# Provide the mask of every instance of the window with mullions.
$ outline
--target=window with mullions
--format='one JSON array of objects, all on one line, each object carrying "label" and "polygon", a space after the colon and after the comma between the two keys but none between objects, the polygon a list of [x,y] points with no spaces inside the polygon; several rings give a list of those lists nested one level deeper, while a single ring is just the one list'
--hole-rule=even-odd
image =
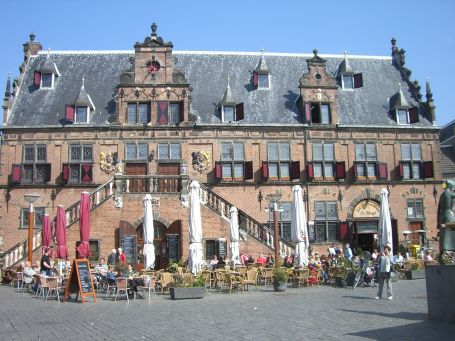
[{"label": "window with mullions", "polygon": [[[278,223],[278,228],[280,237],[287,240],[291,240],[291,212],[292,202],[279,202]],[[273,225],[274,223],[273,216],[273,205],[270,205],[269,214],[269,227],[272,231],[274,227]]]},{"label": "window with mullions", "polygon": [[[45,212],[45,207],[34,207],[34,229],[38,229],[42,228],[43,224],[43,219]],[[21,217],[20,228],[28,228],[29,208],[22,208],[21,211]]]},{"label": "window with mullions", "polygon": [[288,180],[290,177],[290,161],[291,163],[290,154],[290,143],[268,143],[267,146],[268,168],[268,173],[269,179],[274,180]]},{"label": "window with mullions", "polygon": [[335,241],[339,239],[338,225],[337,202],[330,202],[316,201],[315,204],[315,226],[316,242],[330,242]]},{"label": "window with mullions", "polygon": [[243,143],[221,143],[221,156],[222,178],[225,179],[231,180],[233,179],[244,180],[244,147]]},{"label": "window with mullions", "polygon": [[149,155],[148,150],[148,144],[144,143],[129,143],[125,145],[125,159],[128,160],[147,160]]},{"label": "window with mullions", "polygon": [[183,120],[183,111],[181,102],[157,102],[157,124],[177,124]]},{"label": "window with mullions", "polygon": [[418,179],[422,179],[422,160],[421,153],[420,144],[401,144],[401,158],[400,171],[403,179],[407,180]]},{"label": "window with mullions", "polygon": [[158,159],[161,160],[180,160],[181,158],[181,149],[180,144],[158,144]]},{"label": "window with mullions", "polygon": [[356,178],[374,178],[378,176],[377,171],[377,161],[376,144],[355,144],[356,159],[355,166]]},{"label": "window with mullions", "polygon": [[313,164],[314,178],[334,178],[334,160],[335,162],[334,153],[334,145],[328,143],[326,144],[318,143],[313,145]]},{"label": "window with mullions", "polygon": [[127,123],[132,124],[138,123],[141,124],[148,123],[150,120],[150,103],[128,103]]},{"label": "window with mullions", "polygon": [[410,218],[424,218],[424,210],[423,199],[408,199],[407,202],[407,217]]},{"label": "window with mullions", "polygon": [[93,165],[93,145],[74,144],[70,146],[69,159],[69,163],[63,165],[63,180],[72,183],[88,183],[93,181],[93,175],[92,171]]},{"label": "window with mullions", "polygon": [[330,104],[325,103],[313,102],[304,102],[304,109],[305,110],[304,117],[304,121],[308,123],[330,124],[331,119],[330,114]]},{"label": "window with mullions", "polygon": [[21,182],[25,184],[40,183],[50,182],[50,176],[51,164],[46,163],[46,145],[25,145],[23,148],[23,156],[22,171]]}]

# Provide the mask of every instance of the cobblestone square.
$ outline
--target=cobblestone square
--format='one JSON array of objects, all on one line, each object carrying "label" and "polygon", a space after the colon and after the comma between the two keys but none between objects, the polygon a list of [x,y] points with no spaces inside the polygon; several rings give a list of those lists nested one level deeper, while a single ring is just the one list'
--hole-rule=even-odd
[{"label": "cobblestone square", "polygon": [[394,284],[394,300],[374,300],[377,288],[338,288],[327,286],[304,288],[289,288],[285,293],[274,293],[271,287],[259,286],[257,290],[253,287],[248,291],[230,294],[213,290],[204,299],[172,301],[168,295],[160,296],[150,302],[146,299],[112,301],[99,294],[96,303],[57,303],[55,299],[50,299],[46,302],[30,294],[17,292],[9,286],[0,286],[0,340],[7,340],[168,340],[377,340],[446,340],[455,334],[455,324],[428,320],[425,281],[421,280],[408,281],[402,280]]}]

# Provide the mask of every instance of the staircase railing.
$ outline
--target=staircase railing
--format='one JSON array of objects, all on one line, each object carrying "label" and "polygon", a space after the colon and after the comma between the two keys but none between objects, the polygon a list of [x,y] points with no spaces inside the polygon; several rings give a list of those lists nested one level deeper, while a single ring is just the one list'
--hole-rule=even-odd
[{"label": "staircase railing", "polygon": [[[260,223],[255,219],[250,216],[243,211],[236,207],[238,209],[240,233],[243,231],[270,248],[274,250],[274,234],[272,230],[265,225]],[[201,184],[200,197],[201,202],[207,207],[215,211],[222,217],[228,220],[230,219],[230,207],[235,206],[214,192],[205,185]],[[279,240],[279,251],[281,255],[290,255],[294,248],[294,244],[278,236]],[[191,177],[190,181],[194,181]]]},{"label": "staircase railing", "polygon": [[[5,252],[3,253],[4,267],[7,268],[16,264],[25,259],[28,253],[28,238],[15,245]],[[90,194],[91,209],[92,211],[110,198],[113,194],[113,179],[110,179],[109,181],[101,185],[94,190]],[[67,228],[76,223],[79,219],[79,214],[80,200],[65,210],[67,223]],[[34,231],[32,242],[32,248],[35,250],[41,247],[42,239],[42,230]],[[55,219],[50,224],[55,224]]]}]

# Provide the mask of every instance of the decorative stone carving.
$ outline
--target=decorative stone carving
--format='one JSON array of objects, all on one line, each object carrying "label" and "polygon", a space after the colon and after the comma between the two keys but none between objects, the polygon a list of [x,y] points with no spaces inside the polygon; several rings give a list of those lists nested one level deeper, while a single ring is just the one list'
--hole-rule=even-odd
[{"label": "decorative stone carving", "polygon": [[117,208],[122,208],[123,206],[123,200],[121,196],[114,196],[114,201],[116,209]]},{"label": "decorative stone carving", "polygon": [[205,172],[208,168],[210,163],[210,152],[208,151],[204,151],[200,152],[193,152],[192,155],[192,161],[193,169],[194,169],[201,173]]},{"label": "decorative stone carving", "polygon": [[112,152],[100,152],[100,169],[106,173],[109,174],[113,171],[115,171],[117,163],[114,158]]}]

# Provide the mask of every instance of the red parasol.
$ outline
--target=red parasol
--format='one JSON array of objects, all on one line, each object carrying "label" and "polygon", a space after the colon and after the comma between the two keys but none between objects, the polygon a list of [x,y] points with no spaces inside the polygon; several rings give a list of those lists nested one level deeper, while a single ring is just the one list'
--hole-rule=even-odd
[{"label": "red parasol", "polygon": [[57,258],[64,259],[68,258],[68,252],[66,244],[66,215],[64,207],[60,204],[57,209],[57,214],[56,221],[55,232],[57,243]]}]

